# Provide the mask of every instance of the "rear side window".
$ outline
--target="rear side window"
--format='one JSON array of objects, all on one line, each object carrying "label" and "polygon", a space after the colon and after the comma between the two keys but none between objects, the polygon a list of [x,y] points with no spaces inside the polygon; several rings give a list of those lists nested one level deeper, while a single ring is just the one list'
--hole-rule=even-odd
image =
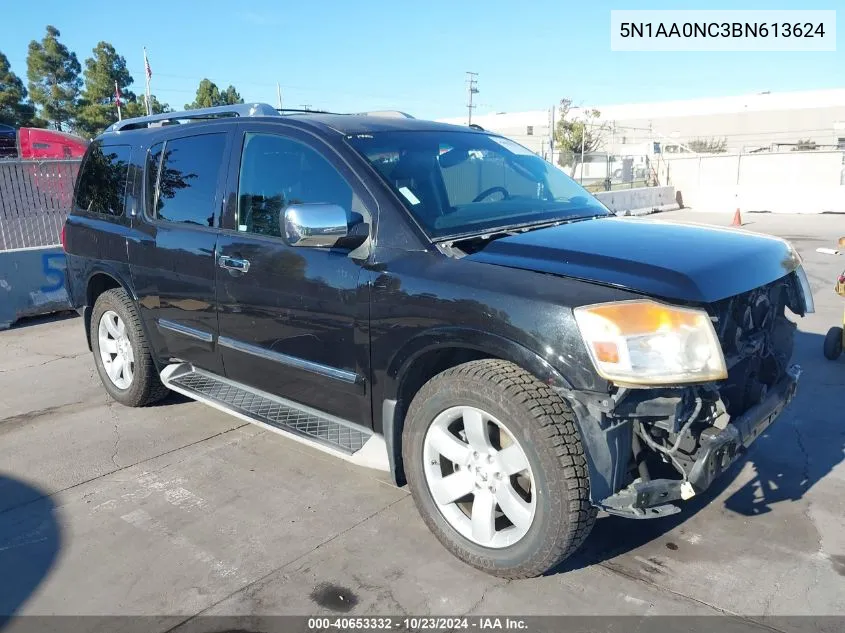
[{"label": "rear side window", "polygon": [[215,200],[225,145],[225,134],[209,134],[168,140],[151,148],[148,157],[147,177],[148,187],[148,212],[153,218],[176,223],[185,223],[214,227],[217,207]]},{"label": "rear side window", "polygon": [[80,173],[77,190],[76,209],[85,212],[113,216],[123,216],[125,211],[125,195],[131,148],[127,145],[114,145],[104,146],[96,142],[91,148]]}]

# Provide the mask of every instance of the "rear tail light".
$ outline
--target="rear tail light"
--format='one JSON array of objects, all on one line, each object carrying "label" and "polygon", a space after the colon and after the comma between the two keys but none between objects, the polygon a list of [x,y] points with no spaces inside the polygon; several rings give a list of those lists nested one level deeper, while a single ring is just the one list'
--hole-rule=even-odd
[{"label": "rear tail light", "polygon": [[63,250],[66,251],[66,225],[62,225],[62,226],[60,234],[60,239]]}]

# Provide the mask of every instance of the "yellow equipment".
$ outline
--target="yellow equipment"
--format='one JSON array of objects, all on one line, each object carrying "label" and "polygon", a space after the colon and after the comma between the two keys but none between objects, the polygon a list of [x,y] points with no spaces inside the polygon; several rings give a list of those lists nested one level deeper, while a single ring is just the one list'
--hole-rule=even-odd
[{"label": "yellow equipment", "polygon": [[[832,327],[828,332],[825,338],[824,345],[824,356],[830,360],[837,360],[842,353],[845,346],[845,315],[843,315],[843,327]],[[835,289],[840,296],[845,297],[845,270],[839,277],[836,284]],[[840,238],[840,246],[845,246],[845,238]]]}]

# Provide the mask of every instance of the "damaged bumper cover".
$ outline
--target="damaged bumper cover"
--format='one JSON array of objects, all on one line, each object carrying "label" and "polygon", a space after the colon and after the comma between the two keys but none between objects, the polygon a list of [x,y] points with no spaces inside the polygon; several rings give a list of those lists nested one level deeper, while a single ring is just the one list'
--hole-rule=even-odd
[{"label": "damaged bumper cover", "polygon": [[632,518],[655,518],[680,512],[680,508],[671,502],[686,499],[705,490],[741,456],[745,451],[777,418],[794,397],[801,374],[800,366],[792,365],[781,380],[772,388],[761,402],[733,419],[722,429],[711,426],[702,432],[700,440],[701,446],[698,457],[690,469],[686,480],[661,479],[646,481],[639,480],[603,500],[600,505],[607,512]]}]

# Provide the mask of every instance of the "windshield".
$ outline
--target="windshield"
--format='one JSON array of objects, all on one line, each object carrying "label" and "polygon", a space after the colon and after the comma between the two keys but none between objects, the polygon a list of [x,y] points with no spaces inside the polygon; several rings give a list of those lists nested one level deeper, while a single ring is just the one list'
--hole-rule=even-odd
[{"label": "windshield", "polygon": [[408,209],[432,238],[482,233],[499,228],[608,214],[606,208],[562,171],[513,141],[498,136],[466,131],[443,130],[439,131],[407,131],[360,134],[347,137],[350,144],[368,160],[394,190]]}]

